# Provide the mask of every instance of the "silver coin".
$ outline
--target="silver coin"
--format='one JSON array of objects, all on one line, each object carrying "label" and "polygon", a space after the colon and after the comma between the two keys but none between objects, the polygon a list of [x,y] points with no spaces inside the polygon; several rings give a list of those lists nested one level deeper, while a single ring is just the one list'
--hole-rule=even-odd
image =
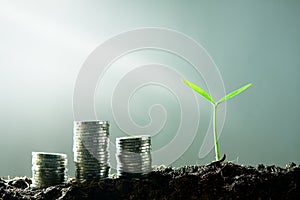
[{"label": "silver coin", "polygon": [[109,134],[109,130],[108,128],[110,127],[106,127],[96,126],[92,127],[88,126],[90,127],[74,127],[73,129],[74,133],[78,133],[78,134],[82,133],[86,131],[88,132],[91,131],[95,133],[98,133]]},{"label": "silver coin", "polygon": [[111,169],[109,168],[104,169],[104,168],[100,170],[99,168],[99,170],[91,169],[86,169],[79,167],[77,169],[76,167],[76,172],[80,174],[97,174],[102,173],[102,174],[107,172]]},{"label": "silver coin", "polygon": [[120,154],[115,156],[118,158],[127,159],[147,159],[152,157],[148,155],[129,154],[125,155],[126,154]]},{"label": "silver coin", "polygon": [[109,124],[105,124],[109,122],[106,122],[102,121],[96,122],[97,121],[93,122],[79,123],[77,123],[75,122],[73,127],[75,128],[78,127],[109,127]]},{"label": "silver coin", "polygon": [[98,129],[107,130],[107,131],[109,130],[109,126],[97,124],[93,125],[75,125],[73,128],[73,130],[80,129],[78,130],[91,129]]},{"label": "silver coin", "polygon": [[77,160],[74,162],[87,163],[87,164],[94,163],[102,163],[100,164],[104,163],[108,163],[108,161],[109,163],[108,158],[98,158],[91,160],[93,159],[86,159],[82,158],[78,157],[80,158],[77,157]]},{"label": "silver coin", "polygon": [[81,166],[77,166],[77,169],[76,170],[82,173],[103,173],[109,170],[111,168],[104,168],[96,170],[93,168],[86,168]]},{"label": "silver coin", "polygon": [[86,145],[82,146],[78,145],[73,148],[73,152],[84,153],[88,153],[97,152],[104,153],[108,151],[108,146],[102,146],[90,145]]},{"label": "silver coin", "polygon": [[91,164],[85,164],[75,165],[84,170],[86,169],[87,170],[91,169],[96,170],[100,170],[104,169],[109,168],[109,163],[99,163],[95,164],[89,163]]},{"label": "silver coin", "polygon": [[32,173],[37,174],[47,175],[49,174],[58,175],[65,174],[66,171],[64,170],[54,170],[56,171],[49,169],[32,169]]},{"label": "silver coin", "polygon": [[96,124],[101,124],[108,125],[109,127],[109,122],[108,121],[98,120],[87,120],[85,121],[74,121],[74,125],[83,124],[87,124],[91,125]]},{"label": "silver coin", "polygon": [[82,173],[80,174],[85,173],[100,173],[100,172],[102,173],[108,171],[109,168],[104,168],[95,170],[97,169],[93,168],[88,168],[80,166],[77,166],[76,171]]},{"label": "silver coin", "polygon": [[151,148],[151,145],[147,143],[146,144],[138,143],[133,143],[131,144],[125,144],[119,145],[121,144],[116,144],[116,147],[121,149],[132,148]]},{"label": "silver coin", "polygon": [[[103,150],[102,149],[98,149],[89,148],[85,149],[77,149],[73,150],[73,153],[78,155],[89,156],[102,156],[109,155],[107,151],[108,151],[108,148]],[[90,149],[90,151],[87,150]]]},{"label": "silver coin", "polygon": [[86,136],[74,136],[73,138],[73,142],[85,142],[89,140],[92,141],[97,141],[105,143],[105,142],[108,143],[109,143],[110,139],[109,141],[108,136],[102,137],[100,137],[96,135],[90,135]]},{"label": "silver coin", "polygon": [[101,160],[95,159],[98,161],[94,161],[79,159],[78,159],[74,161],[77,162],[86,163],[81,165],[84,165],[82,166],[93,165],[91,164],[96,165],[99,163],[100,164],[106,164],[110,162],[106,159]]},{"label": "silver coin", "polygon": [[90,163],[80,164],[76,165],[76,166],[88,169],[91,168],[95,170],[100,170],[98,169],[104,168],[109,166],[109,164],[107,161],[106,163],[104,162],[102,163],[100,162],[96,163]]},{"label": "silver coin", "polygon": [[79,142],[81,143],[74,143],[74,144],[73,148],[78,149],[84,149],[82,150],[90,148],[101,149],[106,150],[109,146],[109,144],[94,143],[90,142],[91,143],[87,142],[85,143]]},{"label": "silver coin", "polygon": [[117,146],[118,150],[122,151],[123,150],[138,150],[145,151],[149,151],[151,150],[151,146],[132,146],[134,145],[130,146],[128,145],[126,146]]},{"label": "silver coin", "polygon": [[76,160],[75,162],[79,162],[90,163],[97,163],[102,161],[103,162],[108,161],[109,157],[103,158],[104,157],[100,157],[96,158],[98,157],[93,157],[89,158],[79,157],[77,155]]},{"label": "silver coin", "polygon": [[81,149],[84,150],[90,148],[98,149],[102,149],[106,151],[106,150],[109,146],[109,144],[103,144],[102,146],[100,142],[100,144],[98,143],[94,143],[90,142],[90,143],[88,142],[84,143],[80,142],[80,143],[75,142],[73,146],[73,148],[77,149]]},{"label": "silver coin", "polygon": [[40,160],[33,160],[32,163],[34,165],[43,165],[56,166],[60,165],[64,166],[68,163],[63,161],[59,162],[46,161]]},{"label": "silver coin", "polygon": [[117,147],[122,149],[125,148],[150,148],[151,146],[151,144],[147,142],[133,142],[129,143],[118,144],[118,142],[116,145]]},{"label": "silver coin", "polygon": [[83,133],[87,131],[87,132],[92,131],[94,133],[101,133],[109,135],[109,127],[95,126],[86,126],[82,127],[75,127],[73,128],[73,132],[78,134]]},{"label": "silver coin", "polygon": [[[88,162],[83,163],[85,164],[81,164],[76,166],[89,167],[93,168],[97,167],[95,168],[100,168],[101,164],[102,165],[108,166],[109,165],[109,161],[100,161],[96,163]],[[83,162],[79,160],[79,161],[76,162]]]},{"label": "silver coin", "polygon": [[104,123],[100,121],[101,122],[90,123],[92,122],[86,123],[74,123],[74,128],[81,127],[102,127],[106,128],[104,127],[109,127],[109,124],[105,124],[105,121]]},{"label": "silver coin", "polygon": [[152,161],[151,160],[143,161],[132,161],[134,160],[128,161],[117,159],[118,162],[120,162],[119,166],[146,166],[151,165]]},{"label": "silver coin", "polygon": [[83,130],[79,132],[74,132],[74,136],[77,137],[95,137],[104,138],[109,136],[109,133],[106,131],[89,130],[88,130]]},{"label": "silver coin", "polygon": [[109,146],[109,144],[102,144],[104,145],[97,143],[84,143],[86,144],[78,143],[74,143],[76,144],[72,147],[76,149],[80,149],[80,151],[87,149],[89,150],[93,149],[98,150],[107,151],[107,150]]},{"label": "silver coin", "polygon": [[83,135],[77,134],[73,136],[73,141],[75,141],[80,140],[78,141],[87,140],[97,140],[105,142],[108,142],[109,140],[108,135],[98,134],[92,134],[89,133],[85,134],[81,134]]},{"label": "silver coin", "polygon": [[134,145],[136,146],[132,145],[127,145],[125,146],[117,146],[118,150],[146,150],[150,151],[151,150],[151,146],[147,145],[148,146],[140,146]]},{"label": "silver coin", "polygon": [[137,138],[131,139],[126,140],[124,139],[121,140],[117,138],[116,140],[116,144],[130,144],[139,143],[143,144],[144,143],[149,143],[150,145],[151,141],[152,140],[145,139],[141,139]]},{"label": "silver coin", "polygon": [[67,155],[66,154],[56,153],[40,152],[32,152],[32,156],[35,157],[41,157],[41,158],[45,157],[60,158],[67,158]]},{"label": "silver coin", "polygon": [[79,129],[81,130],[76,129],[74,130],[73,131],[74,135],[77,136],[88,136],[92,135],[95,136],[106,137],[110,135],[108,130],[94,129]]},{"label": "silver coin", "polygon": [[89,145],[96,145],[107,146],[109,145],[109,141],[102,140],[98,139],[89,139],[81,138],[83,139],[74,140],[73,143],[73,147],[77,147],[77,146],[81,147],[81,148],[86,146]]},{"label": "silver coin", "polygon": [[152,145],[148,142],[127,142],[129,143],[125,143],[119,144],[121,143],[116,143],[116,146],[121,147],[149,147]]},{"label": "silver coin", "polygon": [[102,149],[98,148],[98,149],[92,147],[94,146],[89,146],[88,148],[78,148],[78,147],[74,149],[73,150],[74,153],[82,154],[86,155],[90,155],[94,154],[93,155],[97,154],[101,155],[102,154],[108,154],[108,148],[104,148]]},{"label": "silver coin", "polygon": [[134,160],[128,161],[118,159],[116,160],[120,162],[121,163],[117,166],[144,166],[144,165],[146,166],[151,165],[152,161],[151,160],[139,161],[132,161]]},{"label": "silver coin", "polygon": [[120,156],[116,157],[118,160],[124,162],[122,161],[126,162],[124,161],[128,162],[130,161],[135,162],[139,162],[139,161],[141,162],[150,161],[152,160],[151,157],[141,157],[143,158],[139,157],[125,157]]},{"label": "silver coin", "polygon": [[138,136],[130,136],[120,137],[116,138],[117,141],[128,140],[132,140],[136,139],[137,140],[141,140],[145,139],[150,140],[151,138],[151,136],[149,135],[140,135]]},{"label": "silver coin", "polygon": [[88,152],[92,150],[95,151],[101,151],[106,152],[109,146],[109,144],[102,145],[100,144],[87,143],[85,144],[79,143],[75,143],[73,147],[73,149],[81,151],[86,151]]},{"label": "silver coin", "polygon": [[78,126],[75,125],[73,128],[73,131],[80,130],[100,130],[107,131],[108,133],[109,129],[109,126],[97,125],[78,125],[80,126],[76,125]]},{"label": "silver coin", "polygon": [[76,157],[81,157],[89,159],[90,158],[108,157],[110,155],[106,152],[100,151],[96,151],[92,152],[74,152],[74,155],[78,156]]},{"label": "silver coin", "polygon": [[120,161],[123,162],[118,165],[119,166],[151,166],[152,161],[147,161],[139,162],[141,161],[136,162],[128,161]]},{"label": "silver coin", "polygon": [[104,146],[88,145],[78,145],[73,147],[73,152],[83,153],[87,153],[88,155],[88,153],[97,152],[103,153],[107,152],[108,148],[108,146]]},{"label": "silver coin", "polygon": [[91,135],[97,135],[105,137],[105,136],[109,136],[110,134],[108,130],[102,129],[101,128],[95,129],[97,128],[93,129],[79,129],[77,128],[73,130],[74,135],[82,136]]},{"label": "silver coin", "polygon": [[73,140],[78,140],[89,139],[93,139],[106,141],[109,140],[109,136],[110,135],[101,133],[89,132],[83,132],[81,133],[74,133],[73,138]]},{"label": "silver coin", "polygon": [[152,146],[149,144],[142,144],[138,143],[136,144],[129,144],[119,145],[117,144],[116,146],[121,149],[132,148],[149,148]]},{"label": "silver coin", "polygon": [[123,151],[119,151],[121,152],[116,152],[116,154],[114,155],[119,156],[128,156],[126,157],[134,156],[147,157],[151,156],[151,153],[149,151],[143,152],[139,152]]},{"label": "silver coin", "polygon": [[95,130],[91,129],[92,130],[82,130],[74,131],[74,135],[72,136],[77,137],[93,137],[104,138],[108,138],[110,134],[109,133],[108,131]]},{"label": "silver coin", "polygon": [[147,157],[150,153],[149,152],[151,151],[145,150],[139,150],[141,151],[137,150],[117,150],[116,153],[118,155],[139,155],[137,154],[142,155],[147,155]]},{"label": "silver coin", "polygon": [[109,169],[98,170],[94,170],[90,169],[90,170],[77,169],[76,172],[76,173],[80,175],[89,174],[96,174],[94,175],[104,174],[110,171]]},{"label": "silver coin", "polygon": [[126,165],[130,166],[137,165],[143,166],[141,165],[151,165],[152,161],[151,159],[149,160],[131,160],[119,159],[118,157],[117,161],[120,163],[119,166],[128,166]]},{"label": "silver coin", "polygon": [[138,154],[143,155],[148,155],[150,151],[146,151],[132,150],[118,150],[117,149],[116,154],[121,155],[134,155]]},{"label": "silver coin", "polygon": [[125,154],[134,155],[139,154],[143,155],[147,155],[150,154],[150,149],[117,149],[116,154],[120,154],[125,155]]},{"label": "silver coin", "polygon": [[142,156],[144,157],[140,156],[117,156],[115,157],[121,161],[143,161],[152,160],[150,156]]},{"label": "silver coin", "polygon": [[88,133],[86,134],[77,134],[73,136],[73,140],[76,140],[74,141],[78,140],[80,141],[85,139],[86,141],[86,139],[95,140],[105,141],[109,141],[109,135],[99,134],[92,134]]},{"label": "silver coin", "polygon": [[109,126],[105,125],[97,124],[93,124],[95,125],[74,125],[73,130],[80,129],[100,129],[109,131]]}]

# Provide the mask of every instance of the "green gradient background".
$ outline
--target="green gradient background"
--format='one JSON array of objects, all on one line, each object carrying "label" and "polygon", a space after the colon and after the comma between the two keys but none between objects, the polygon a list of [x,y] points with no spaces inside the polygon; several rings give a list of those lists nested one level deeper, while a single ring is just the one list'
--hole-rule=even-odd
[{"label": "green gradient background", "polygon": [[[0,1],[0,136],[0,176],[12,175],[31,176],[31,151],[42,151],[65,152],[69,157],[69,174],[73,175],[74,169],[72,162],[72,97],[74,84],[80,67],[91,51],[107,39],[121,32],[142,27],[161,27],[177,30],[193,38],[209,52],[221,72],[227,92],[251,81],[254,85],[244,94],[228,102],[226,122],[220,140],[220,151],[228,155],[228,160],[234,160],[241,164],[250,164],[254,165],[258,163],[273,164],[284,166],[287,162],[293,161],[299,164],[300,154],[300,134],[299,130],[300,110],[299,104],[300,90],[300,1],[295,0],[237,1],[129,1],[125,4],[119,1],[57,1]],[[198,152],[204,135],[199,134],[187,152],[172,165],[177,166],[188,164],[204,164],[214,159],[213,151],[205,159],[198,159]],[[203,118],[204,123],[209,121]]]}]

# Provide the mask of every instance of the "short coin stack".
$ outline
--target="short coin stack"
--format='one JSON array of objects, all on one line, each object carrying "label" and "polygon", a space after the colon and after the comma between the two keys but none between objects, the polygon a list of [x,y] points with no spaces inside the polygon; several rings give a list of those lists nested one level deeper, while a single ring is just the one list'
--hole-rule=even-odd
[{"label": "short coin stack", "polygon": [[151,147],[151,137],[147,135],[143,135],[139,136],[135,136],[123,137],[116,138],[116,144],[117,150],[116,154],[117,164],[117,173],[118,177],[129,177],[144,176],[151,172],[152,168],[152,164],[151,151],[150,153]]},{"label": "short coin stack", "polygon": [[32,187],[39,188],[43,188],[55,185],[61,184],[66,182],[67,176],[67,167],[66,169],[67,161],[67,155],[65,154],[54,153],[38,152],[32,152]]},{"label": "short coin stack", "polygon": [[74,156],[74,160],[76,167],[76,179],[81,182],[85,180],[86,181],[96,181],[108,177],[110,168],[109,163],[109,154],[108,150],[109,144],[109,123],[106,121],[75,121],[74,124],[73,147]]}]

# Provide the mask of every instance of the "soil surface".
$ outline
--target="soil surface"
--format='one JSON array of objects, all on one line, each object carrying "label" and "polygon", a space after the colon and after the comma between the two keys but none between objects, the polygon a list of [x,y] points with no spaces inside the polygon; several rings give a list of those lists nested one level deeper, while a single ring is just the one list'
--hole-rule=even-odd
[{"label": "soil surface", "polygon": [[70,179],[66,184],[54,186],[42,189],[30,189],[31,179],[26,177],[9,180],[0,179],[0,199],[62,199],[66,200],[77,199],[176,199],[300,199],[300,166],[293,163],[289,164],[284,168],[273,166],[269,166],[259,165],[255,167],[247,166],[243,166],[228,162],[215,162],[202,166],[187,166],[179,168],[163,167],[156,167],[147,177],[137,178],[110,178],[96,182],[77,183],[74,179]]}]

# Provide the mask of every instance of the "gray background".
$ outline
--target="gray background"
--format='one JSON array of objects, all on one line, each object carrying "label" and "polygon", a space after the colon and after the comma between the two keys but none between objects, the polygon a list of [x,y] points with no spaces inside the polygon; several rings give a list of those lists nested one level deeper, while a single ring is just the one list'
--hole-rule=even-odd
[{"label": "gray background", "polygon": [[[299,85],[300,49],[300,1],[278,1],[274,0],[258,1],[156,1],[130,1],[122,5],[122,1],[28,1],[0,1],[0,137],[0,176],[31,176],[31,151],[66,152],[69,157],[69,174],[73,176],[74,168],[72,161],[72,99],[74,84],[82,63],[93,50],[104,41],[121,32],[142,27],[161,27],[177,30],[193,38],[207,50],[220,70],[227,92],[251,81],[254,85],[247,92],[227,102],[227,116],[224,128],[219,142],[221,153],[226,153],[229,160],[242,164],[255,165],[259,163],[274,164],[282,166],[291,161],[299,164],[300,152],[300,137],[299,130],[300,108],[298,104],[300,95]],[[214,159],[213,151],[203,159],[198,159],[198,154],[205,130],[200,129],[198,135],[189,149],[173,166],[179,166],[187,164],[205,164]],[[205,111],[202,122],[208,124],[210,114],[209,105],[203,101]],[[147,59],[151,58],[151,51],[139,56]],[[196,77],[185,76],[198,83]],[[155,55],[161,59],[166,55]],[[170,64],[173,59],[166,56]],[[165,94],[158,89],[157,94]]]}]

